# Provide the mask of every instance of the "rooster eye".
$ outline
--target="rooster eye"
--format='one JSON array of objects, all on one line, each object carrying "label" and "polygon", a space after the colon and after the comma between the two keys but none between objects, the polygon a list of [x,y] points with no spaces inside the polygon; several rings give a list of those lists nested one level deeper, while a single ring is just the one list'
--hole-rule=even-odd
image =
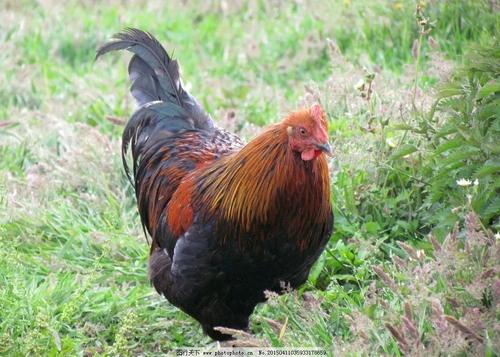
[{"label": "rooster eye", "polygon": [[307,132],[305,128],[302,127],[300,128],[299,129],[300,134],[304,136],[305,134],[306,136]]}]

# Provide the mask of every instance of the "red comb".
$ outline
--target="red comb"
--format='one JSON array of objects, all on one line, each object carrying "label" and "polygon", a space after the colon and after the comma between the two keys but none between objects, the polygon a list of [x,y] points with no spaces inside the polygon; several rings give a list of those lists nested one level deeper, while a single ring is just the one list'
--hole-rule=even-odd
[{"label": "red comb", "polygon": [[316,103],[312,105],[310,109],[310,115],[317,120],[319,120],[321,121],[323,117],[323,111],[320,105],[321,104]]}]

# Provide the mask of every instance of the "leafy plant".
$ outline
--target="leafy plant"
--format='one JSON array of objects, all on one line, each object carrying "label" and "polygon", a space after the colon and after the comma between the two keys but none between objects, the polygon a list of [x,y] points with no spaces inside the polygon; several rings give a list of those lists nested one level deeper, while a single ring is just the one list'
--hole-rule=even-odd
[{"label": "leafy plant", "polygon": [[441,228],[448,227],[456,220],[456,214],[451,214],[453,208],[463,203],[464,197],[456,189],[458,180],[466,178],[465,185],[474,183],[479,186],[471,202],[473,208],[479,215],[486,226],[498,226],[500,213],[500,143],[498,139],[500,135],[500,53],[498,39],[495,42],[473,47],[466,56],[464,67],[457,71],[451,80],[440,87],[434,105],[427,115],[419,115],[415,127],[404,127],[412,134],[417,145],[412,149],[421,151],[421,178],[428,183],[423,189],[425,201],[420,210],[425,222],[432,226],[439,224]]}]

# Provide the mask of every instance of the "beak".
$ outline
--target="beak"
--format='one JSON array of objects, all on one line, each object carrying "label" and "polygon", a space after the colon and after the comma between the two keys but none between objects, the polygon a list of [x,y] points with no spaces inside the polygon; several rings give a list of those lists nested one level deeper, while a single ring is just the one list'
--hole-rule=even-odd
[{"label": "beak", "polygon": [[327,155],[331,157],[333,157],[333,151],[331,145],[327,142],[325,143],[320,143],[316,144],[316,147],[320,150]]}]

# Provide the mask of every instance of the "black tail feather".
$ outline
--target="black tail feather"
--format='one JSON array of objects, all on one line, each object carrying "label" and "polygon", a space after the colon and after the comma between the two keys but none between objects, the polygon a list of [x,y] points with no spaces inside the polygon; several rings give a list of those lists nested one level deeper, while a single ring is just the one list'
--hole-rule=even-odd
[{"label": "black tail feather", "polygon": [[150,34],[138,29],[130,28],[113,36],[115,39],[105,44],[98,49],[96,59],[109,52],[119,50],[127,50],[135,54],[128,65],[129,77],[132,82],[131,93],[141,106],[153,101],[160,101],[181,107],[185,112],[185,116],[193,120],[196,128],[209,130],[213,128],[212,120],[197,101],[183,88],[179,73],[179,66],[177,61],[172,59],[158,41]]},{"label": "black tail feather", "polygon": [[[179,81],[179,74],[177,61],[171,59],[165,50],[157,40],[150,34],[137,29],[126,29],[125,31],[118,33],[114,36],[115,40],[111,41],[99,48],[96,55],[96,59],[106,53],[113,51],[125,49],[135,54],[131,60],[129,66],[129,77],[134,83],[141,78],[148,77],[152,79],[152,86],[148,87],[147,91],[155,95],[154,100],[169,100],[181,106],[180,92],[182,88]],[[134,96],[140,105],[146,104],[144,103],[142,96]],[[156,81],[160,87],[156,87]]]}]

